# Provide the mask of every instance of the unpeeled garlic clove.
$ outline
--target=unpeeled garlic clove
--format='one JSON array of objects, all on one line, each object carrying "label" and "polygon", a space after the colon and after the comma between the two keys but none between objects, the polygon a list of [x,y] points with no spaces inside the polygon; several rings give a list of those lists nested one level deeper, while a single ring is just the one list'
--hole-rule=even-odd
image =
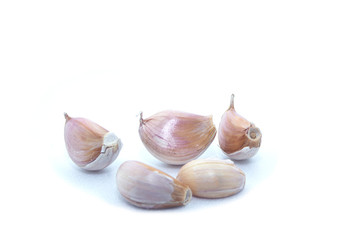
[{"label": "unpeeled garlic clove", "polygon": [[137,207],[146,208],[167,208],[185,205],[191,200],[192,194],[190,188],[169,175],[161,171],[143,163],[136,161],[125,161],[119,168],[117,172],[116,179],[118,189],[122,196],[129,202]]},{"label": "unpeeled garlic clove", "polygon": [[204,159],[197,159],[199,160],[194,160],[184,165],[180,170],[177,176],[177,179],[190,187],[194,196],[205,198],[221,198],[233,195],[241,191],[244,187],[246,179],[245,173],[242,170],[235,166],[234,162],[230,160]]},{"label": "unpeeled garlic clove", "polygon": [[194,159],[201,155],[209,146],[215,137],[216,133],[216,129],[212,120],[212,116],[204,116],[188,113],[176,111],[162,111],[146,119],[142,119],[142,112],[140,115],[140,121],[139,132],[142,142],[151,154],[160,160],[166,163],[176,165],[181,165]]},{"label": "unpeeled garlic clove", "polygon": [[76,164],[81,168],[93,171],[103,169],[112,163],[117,157],[122,147],[122,144],[120,140],[114,133],[110,132],[97,124],[85,118],[71,118],[65,113],[65,118],[66,120],[64,132],[66,147],[70,157],[73,161]]},{"label": "unpeeled garlic clove", "polygon": [[219,134],[218,136],[220,147],[223,151],[230,159],[235,160],[242,160],[247,159],[255,155],[258,151],[260,147],[262,135],[259,128],[255,127],[255,125],[247,120],[241,116],[235,111],[234,104],[234,94],[232,94],[231,99],[230,106],[227,111],[223,115],[219,127]]}]

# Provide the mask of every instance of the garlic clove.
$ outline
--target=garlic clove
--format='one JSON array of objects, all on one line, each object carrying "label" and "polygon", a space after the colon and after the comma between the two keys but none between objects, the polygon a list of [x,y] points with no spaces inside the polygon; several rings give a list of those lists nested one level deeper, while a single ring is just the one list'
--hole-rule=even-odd
[{"label": "garlic clove", "polygon": [[177,176],[177,179],[190,187],[194,196],[205,198],[221,198],[233,195],[241,191],[244,187],[246,180],[245,173],[240,168],[236,167],[233,161],[229,160],[207,159],[197,159],[199,160],[194,160],[184,165],[180,170]]},{"label": "garlic clove", "polygon": [[188,113],[176,111],[162,111],[146,119],[142,119],[142,112],[140,115],[140,121],[139,132],[141,140],[149,152],[158,159],[166,163],[176,165],[182,165],[198,157],[207,149],[214,139],[216,134],[216,129],[212,120],[212,116],[204,116]]},{"label": "garlic clove", "polygon": [[71,118],[65,113],[65,118],[66,120],[64,134],[66,147],[70,157],[76,165],[77,165],[81,168],[92,171],[103,169],[112,163],[117,157],[122,147],[121,141],[114,133],[110,132],[97,124],[85,118]]},{"label": "garlic clove", "polygon": [[230,106],[227,111],[223,115],[219,127],[219,134],[218,136],[220,147],[223,151],[230,159],[235,160],[242,160],[250,158],[256,154],[260,148],[262,135],[259,128],[258,129],[255,125],[244,118],[235,111],[234,104],[234,94],[232,94],[231,99]]},{"label": "garlic clove", "polygon": [[167,208],[185,205],[191,200],[192,194],[190,188],[184,184],[167,174],[157,169],[143,163],[136,161],[125,161],[119,168],[117,172],[116,179],[118,189],[122,196],[130,203],[138,207],[145,208]]}]

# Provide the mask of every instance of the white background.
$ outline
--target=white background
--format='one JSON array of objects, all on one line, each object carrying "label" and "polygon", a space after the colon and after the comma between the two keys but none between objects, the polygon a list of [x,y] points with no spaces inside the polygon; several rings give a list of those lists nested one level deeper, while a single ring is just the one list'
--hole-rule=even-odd
[{"label": "white background", "polygon": [[[49,1],[4,1],[0,1],[0,100],[1,108],[0,239],[207,239],[316,239],[328,237],[339,239],[359,239],[360,206],[359,187],[360,180],[359,133],[359,88],[356,84],[360,79],[360,1],[278,1],[170,1],[81,1],[77,0]],[[231,93],[235,94],[235,109],[259,127],[263,134],[263,144],[258,154],[253,159],[235,163],[247,173],[247,184],[242,192],[232,197],[216,200],[194,198],[187,206],[168,210],[143,210],[127,204],[116,189],[115,174],[120,164],[127,160],[139,160],[176,176],[179,167],[169,166],[157,160],[146,151],[138,136],[138,112],[143,111],[145,117],[166,109],[180,110],[205,115],[213,114],[216,127],[223,112],[227,109]],[[101,172],[91,173],[79,170],[68,157],[63,141],[64,110],[74,117],[86,117],[114,132],[122,139],[124,146],[117,160],[108,168]],[[222,157],[217,138],[202,157]]]}]

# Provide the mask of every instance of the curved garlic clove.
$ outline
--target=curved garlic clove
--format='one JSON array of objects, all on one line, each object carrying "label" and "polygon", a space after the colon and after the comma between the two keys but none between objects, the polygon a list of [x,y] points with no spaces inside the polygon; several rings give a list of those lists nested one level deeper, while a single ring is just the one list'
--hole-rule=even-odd
[{"label": "curved garlic clove", "polygon": [[119,168],[117,172],[116,179],[118,189],[122,196],[129,202],[137,207],[146,208],[167,208],[185,205],[191,200],[192,194],[190,188],[169,175],[159,170],[138,161],[125,161]]},{"label": "curved garlic clove", "polygon": [[140,115],[140,124],[139,131],[140,137],[145,146],[151,154],[160,160],[166,163],[176,165],[181,165],[194,159],[201,155],[209,146],[215,137],[216,133],[216,129],[212,120],[212,116],[204,116],[188,113],[176,111],[162,111],[146,119],[142,119],[142,112]]},{"label": "curved garlic clove", "polygon": [[261,139],[262,135],[259,128],[255,127],[255,125],[244,118],[237,113],[234,108],[234,94],[232,94],[231,99],[230,106],[228,110],[223,114],[219,127],[219,134],[218,136],[220,147],[223,151],[230,159],[235,160],[242,160],[247,159],[255,155],[258,151],[260,147],[261,143]]},{"label": "curved garlic clove", "polygon": [[204,159],[197,159],[199,160],[194,160],[184,165],[180,170],[178,174],[177,179],[190,187],[194,196],[205,198],[221,198],[233,195],[241,191],[244,187],[246,179],[245,173],[242,170],[235,166],[234,162],[230,160]]},{"label": "curved garlic clove", "polygon": [[73,161],[76,164],[81,168],[92,171],[100,170],[108,166],[116,159],[122,147],[122,144],[120,140],[114,133],[110,132],[97,124],[85,118],[71,118],[66,113],[64,114],[66,120],[64,132],[66,147],[70,157]]}]

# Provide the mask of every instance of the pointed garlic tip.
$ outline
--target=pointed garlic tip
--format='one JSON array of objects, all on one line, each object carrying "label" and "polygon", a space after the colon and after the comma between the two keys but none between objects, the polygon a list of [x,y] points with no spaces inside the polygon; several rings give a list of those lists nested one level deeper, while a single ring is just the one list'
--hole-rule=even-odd
[{"label": "pointed garlic tip", "polygon": [[216,129],[213,123],[212,116],[204,116],[188,113],[176,111],[162,111],[146,119],[142,119],[142,113],[140,119],[139,133],[141,140],[149,152],[158,159],[166,163],[176,165],[182,165],[198,157],[207,149],[214,139],[216,134]]},{"label": "pointed garlic tip", "polygon": [[143,113],[144,112],[140,111],[139,116],[140,116],[139,121],[140,121],[140,125],[144,124],[143,123]]},{"label": "pointed garlic tip", "polygon": [[66,112],[64,112],[64,116],[67,122],[68,121],[71,119],[71,116],[70,118]]},{"label": "pointed garlic tip", "polygon": [[228,111],[230,109],[234,109],[234,96],[236,95],[232,94],[231,96],[230,105]]},{"label": "pointed garlic tip", "polygon": [[226,156],[233,160],[242,160],[250,158],[254,156],[258,151],[260,147],[261,143],[261,139],[262,135],[259,128],[255,127],[255,125],[251,123],[236,112],[234,108],[234,94],[232,94],[229,108],[223,115],[219,127],[219,133],[218,138],[220,147]]},{"label": "pointed garlic tip", "polygon": [[188,204],[192,197],[192,193],[190,188],[176,179],[158,169],[137,161],[125,161],[119,168],[116,175],[116,181],[118,189],[122,196],[130,203],[138,207],[143,208],[155,209],[162,208],[167,208],[181,206]]},{"label": "pointed garlic tip", "polygon": [[69,114],[64,113],[66,120],[64,132],[65,144],[70,157],[75,164],[81,168],[92,171],[100,170],[111,164],[117,157],[122,147],[122,141],[113,133],[108,131],[94,122],[84,118],[72,118],[67,115]]},{"label": "pointed garlic tip", "polygon": [[205,198],[221,198],[233,195],[239,192],[244,188],[246,180],[245,173],[230,160],[212,159],[197,159],[199,160],[194,160],[184,165],[180,170],[176,178],[181,182],[189,186],[194,196]]}]

